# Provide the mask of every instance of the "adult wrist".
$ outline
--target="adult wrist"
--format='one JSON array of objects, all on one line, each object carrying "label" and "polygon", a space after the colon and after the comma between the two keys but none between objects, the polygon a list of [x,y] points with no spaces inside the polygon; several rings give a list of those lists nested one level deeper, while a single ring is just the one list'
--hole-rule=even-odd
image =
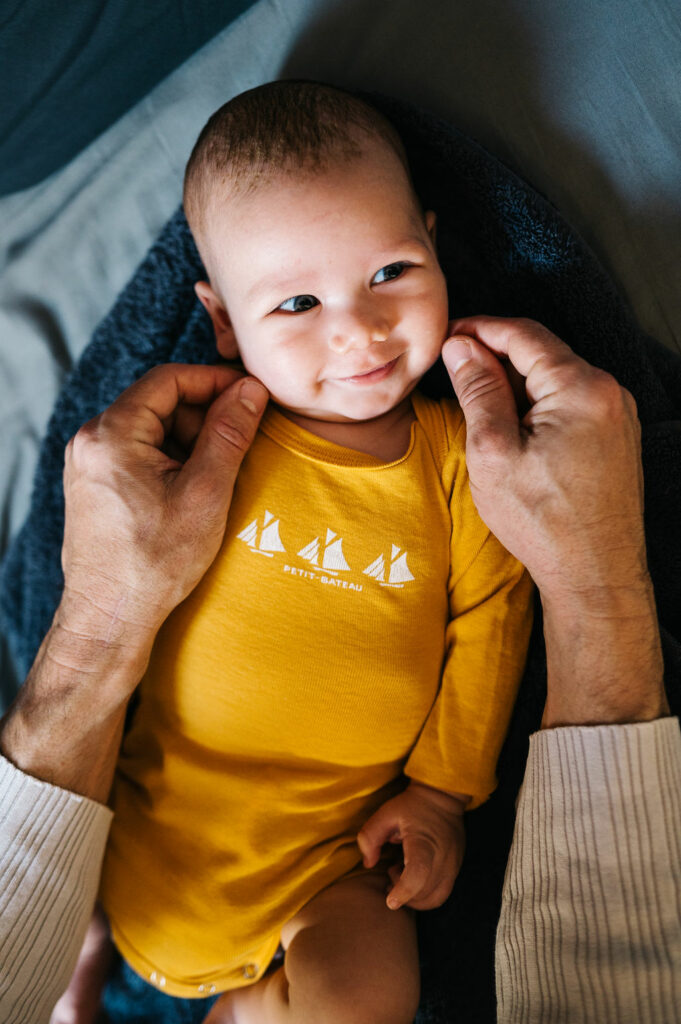
[{"label": "adult wrist", "polygon": [[162,619],[145,621],[138,614],[135,601],[127,594],[106,600],[103,595],[95,600],[65,587],[61,602],[56,611],[51,628],[46,639],[46,652],[48,657],[73,670],[93,674],[106,674],[108,678],[120,680],[124,688],[129,687],[131,693],[135,685],[130,680],[143,674]]},{"label": "adult wrist", "polygon": [[655,613],[654,591],[651,578],[644,558],[643,564],[637,564],[620,573],[621,579],[617,579],[615,571],[599,570],[594,567],[582,572],[570,561],[570,574],[567,581],[557,573],[544,579],[533,578],[538,587],[544,612],[565,618],[586,618],[595,624],[604,620],[617,620],[627,617],[649,616]]},{"label": "adult wrist", "polygon": [[602,586],[541,594],[547,658],[547,698],[542,727],[623,723],[652,720],[670,713],[663,682],[664,668],[653,586],[647,574],[624,587]]},{"label": "adult wrist", "polygon": [[7,759],[27,774],[101,802],[107,801],[120,744],[127,705],[146,668],[153,641],[151,631],[129,628],[101,610],[81,602],[70,603],[72,595],[60,604],[29,673],[14,702],[0,723],[0,750]]}]

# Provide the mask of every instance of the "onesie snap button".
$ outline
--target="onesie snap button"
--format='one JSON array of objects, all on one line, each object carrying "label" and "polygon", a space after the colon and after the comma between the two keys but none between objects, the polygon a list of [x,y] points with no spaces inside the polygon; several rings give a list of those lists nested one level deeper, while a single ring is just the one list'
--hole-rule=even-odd
[{"label": "onesie snap button", "polygon": [[210,994],[214,994],[216,990],[216,986],[213,984],[210,985],[209,992]]},{"label": "onesie snap button", "polygon": [[249,979],[253,978],[257,975],[258,971],[257,965],[253,963],[244,965],[242,969],[242,973],[244,977]]},{"label": "onesie snap button", "polygon": [[206,987],[205,984],[200,984],[198,987],[198,991],[201,993],[203,993],[204,992]]},{"label": "onesie snap button", "polygon": [[158,972],[154,971],[150,974],[150,980],[153,984],[157,982],[157,973]]},{"label": "onesie snap button", "polygon": [[159,979],[159,984],[161,988],[165,987],[166,983],[166,978],[162,975]]}]

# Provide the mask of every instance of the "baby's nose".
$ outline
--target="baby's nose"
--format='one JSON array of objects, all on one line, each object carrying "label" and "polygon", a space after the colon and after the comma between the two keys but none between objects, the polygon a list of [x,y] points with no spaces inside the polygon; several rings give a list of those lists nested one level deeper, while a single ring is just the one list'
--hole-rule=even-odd
[{"label": "baby's nose", "polygon": [[330,347],[337,352],[343,352],[350,349],[359,348],[366,348],[377,342],[385,341],[388,337],[390,332],[390,326],[386,319],[376,312],[372,313],[368,311],[354,311],[337,318],[333,324],[329,339]]}]

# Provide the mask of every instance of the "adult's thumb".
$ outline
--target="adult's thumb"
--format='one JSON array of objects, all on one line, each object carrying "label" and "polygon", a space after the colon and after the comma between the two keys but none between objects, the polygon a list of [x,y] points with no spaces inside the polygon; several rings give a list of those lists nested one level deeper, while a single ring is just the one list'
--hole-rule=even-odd
[{"label": "adult's thumb", "polygon": [[496,447],[517,445],[519,437],[519,421],[513,390],[508,376],[500,360],[483,344],[470,337],[459,335],[448,340],[443,347],[442,356],[466,421],[468,445],[483,446],[491,444]]},{"label": "adult's thumb", "polygon": [[196,441],[190,458],[185,465],[186,483],[191,479],[194,486],[202,482],[215,494],[221,493],[228,502],[231,498],[232,488],[242,461],[253,441],[261,418],[268,401],[268,393],[262,384],[255,379],[247,377],[238,380],[219,395],[210,406]]}]

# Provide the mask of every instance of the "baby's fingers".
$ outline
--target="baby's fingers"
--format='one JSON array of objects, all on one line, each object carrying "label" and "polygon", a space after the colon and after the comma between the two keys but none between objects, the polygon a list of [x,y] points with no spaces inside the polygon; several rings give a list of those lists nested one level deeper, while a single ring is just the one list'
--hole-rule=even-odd
[{"label": "baby's fingers", "polygon": [[399,833],[399,825],[396,817],[391,811],[388,804],[383,804],[368,820],[358,834],[357,840],[362,857],[364,866],[368,868],[374,867],[380,856],[382,846],[387,842],[398,839]]},{"label": "baby's fingers", "polygon": [[404,838],[403,843],[403,855],[404,865],[401,875],[387,897],[387,904],[390,909],[396,909],[407,904],[413,905],[424,895],[430,892],[432,885],[432,880],[434,853],[432,846],[423,840],[415,837]]}]

